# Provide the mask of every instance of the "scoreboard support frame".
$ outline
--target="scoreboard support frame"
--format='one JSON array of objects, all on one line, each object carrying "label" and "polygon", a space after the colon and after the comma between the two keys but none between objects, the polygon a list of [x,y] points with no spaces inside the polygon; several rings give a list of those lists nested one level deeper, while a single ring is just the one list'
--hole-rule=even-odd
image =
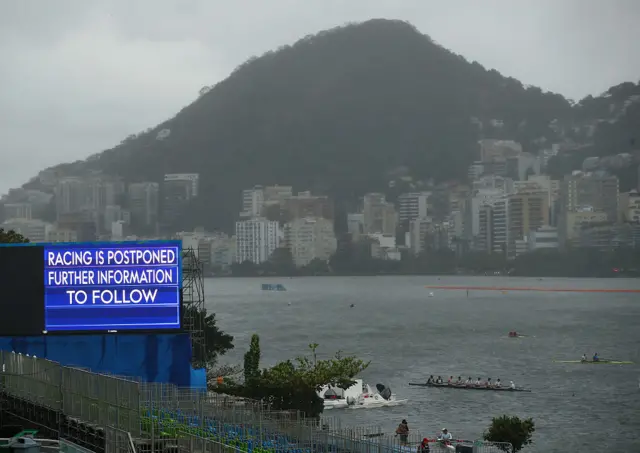
[{"label": "scoreboard support frame", "polygon": [[183,330],[190,334],[192,350],[192,362],[202,362],[204,357],[197,357],[198,354],[204,352],[206,347],[204,306],[205,298],[203,265],[193,248],[182,249],[182,297],[183,319],[182,324]]}]

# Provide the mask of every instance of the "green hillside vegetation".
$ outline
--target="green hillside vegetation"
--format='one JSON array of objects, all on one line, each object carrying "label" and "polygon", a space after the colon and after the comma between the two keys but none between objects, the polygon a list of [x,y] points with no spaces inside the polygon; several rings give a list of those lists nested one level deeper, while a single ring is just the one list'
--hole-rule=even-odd
[{"label": "green hillside vegetation", "polygon": [[[549,170],[553,177],[559,178],[575,169],[580,169],[585,157],[602,157],[627,153],[635,155],[635,163],[640,165],[640,83],[624,82],[609,89],[598,97],[588,96],[575,105],[573,109],[573,122],[574,130],[567,130],[567,136],[575,141],[584,145],[579,151],[552,158],[549,163]],[[630,165],[622,168],[610,170],[620,179],[620,191],[626,191],[638,187],[638,165]]]},{"label": "green hillside vegetation", "polygon": [[[324,31],[241,64],[228,78],[209,89],[202,89],[201,96],[171,119],[147,132],[128,137],[118,146],[84,162],[65,166],[65,173],[95,169],[125,177],[129,181],[160,180],[166,172],[199,172],[201,176],[201,196],[184,217],[186,229],[198,225],[229,230],[241,206],[240,190],[259,184],[289,184],[296,190],[308,190],[350,201],[368,191],[386,190],[390,172],[403,165],[417,181],[432,178],[437,182],[464,179],[470,162],[476,158],[478,138],[517,139],[527,150],[536,151],[541,138],[549,144],[559,139],[557,128],[550,127],[552,121],[564,125],[572,125],[576,111],[587,117],[599,107],[586,100],[576,108],[563,96],[533,88],[446,50],[405,22],[378,19]],[[158,141],[157,133],[165,128],[171,130],[170,136]],[[491,126],[490,119],[503,120],[503,127]]]}]

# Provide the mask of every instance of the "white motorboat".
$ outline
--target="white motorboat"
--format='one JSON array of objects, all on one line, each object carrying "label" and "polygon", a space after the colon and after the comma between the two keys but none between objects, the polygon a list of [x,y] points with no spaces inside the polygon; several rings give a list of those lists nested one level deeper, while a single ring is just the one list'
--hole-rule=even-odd
[{"label": "white motorboat", "polygon": [[376,387],[377,391],[374,390],[369,386],[365,384],[366,390],[354,401],[348,401],[349,405],[349,409],[360,409],[369,408],[390,407],[402,405],[407,403],[409,399],[397,399],[396,395],[392,393],[390,388],[385,386],[382,384],[377,384]]},{"label": "white motorboat", "polygon": [[346,389],[342,389],[338,387],[330,386],[325,386],[318,392],[318,396],[323,399],[324,407],[325,410],[347,408],[350,402],[353,403],[359,398],[362,393],[368,389],[368,386],[360,379],[356,379],[354,384],[350,387]]}]

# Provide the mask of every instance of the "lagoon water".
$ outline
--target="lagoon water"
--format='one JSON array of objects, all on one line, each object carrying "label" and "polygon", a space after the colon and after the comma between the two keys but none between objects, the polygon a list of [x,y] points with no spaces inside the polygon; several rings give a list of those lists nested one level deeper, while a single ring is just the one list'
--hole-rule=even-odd
[{"label": "lagoon water", "polygon": [[[235,336],[236,347],[222,362],[241,363],[252,333],[260,334],[264,366],[308,352],[308,343],[319,342],[319,356],[327,356],[338,350],[372,361],[362,377],[372,385],[380,382],[390,386],[399,398],[410,398],[407,406],[355,411],[330,411],[346,425],[379,425],[391,434],[401,419],[406,417],[411,429],[432,437],[445,426],[458,438],[478,439],[493,417],[504,414],[532,417],[536,424],[535,445],[525,451],[563,452],[596,451],[613,448],[617,451],[640,451],[640,293],[600,293],[483,291],[443,290],[424,289],[424,285],[444,285],[615,289],[640,287],[639,279],[541,279],[529,278],[384,276],[380,277],[232,278],[206,279],[206,307],[217,314],[219,327]],[[408,382],[424,382],[429,374],[496,378],[532,389],[532,393],[506,393],[408,387]],[[577,360],[584,352],[589,356],[596,352],[603,358],[635,361],[633,365],[589,365],[556,363],[552,360]],[[261,283],[283,283],[287,292],[261,291]],[[507,338],[510,329],[530,336],[523,338]]]}]

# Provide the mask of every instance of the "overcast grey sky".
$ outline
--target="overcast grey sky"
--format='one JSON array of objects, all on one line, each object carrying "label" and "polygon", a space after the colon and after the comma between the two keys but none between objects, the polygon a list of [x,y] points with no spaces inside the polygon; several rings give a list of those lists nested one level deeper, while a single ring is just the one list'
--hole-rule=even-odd
[{"label": "overcast grey sky", "polygon": [[640,0],[208,0],[0,0],[0,194],[23,183],[49,165],[83,158],[117,144],[123,137],[162,122],[194,99],[201,86],[215,84],[246,59],[318,31],[352,21],[383,18],[408,20],[447,48],[522,81],[578,99],[588,94],[598,94],[621,81],[640,79]]}]

